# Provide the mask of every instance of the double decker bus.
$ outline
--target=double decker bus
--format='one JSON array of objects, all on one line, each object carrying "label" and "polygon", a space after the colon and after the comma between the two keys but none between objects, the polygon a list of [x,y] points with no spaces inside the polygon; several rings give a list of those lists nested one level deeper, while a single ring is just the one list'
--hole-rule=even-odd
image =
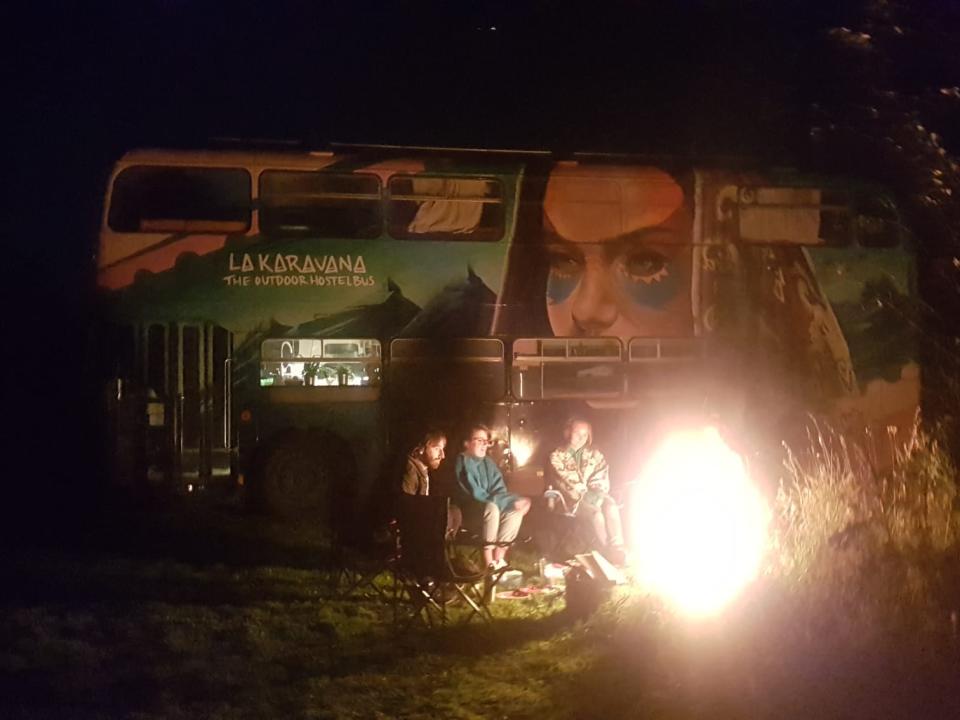
[{"label": "double decker bus", "polygon": [[570,415],[588,418],[611,463],[614,486],[632,479],[657,428],[706,409],[759,447],[794,438],[808,413],[823,415],[856,432],[910,425],[918,404],[920,377],[910,316],[916,293],[910,238],[889,195],[867,183],[793,173],[582,154],[561,160],[548,153],[343,146],[329,152],[184,151],[144,150],[126,153],[109,178],[98,254],[98,284],[109,329],[101,348],[109,360],[111,434],[117,481],[191,491],[216,485],[241,486],[269,510],[282,514],[356,514],[395,481],[396,463],[428,426],[446,428],[456,449],[459,431],[476,419],[491,425],[508,478],[523,493],[541,492],[547,457]]}]

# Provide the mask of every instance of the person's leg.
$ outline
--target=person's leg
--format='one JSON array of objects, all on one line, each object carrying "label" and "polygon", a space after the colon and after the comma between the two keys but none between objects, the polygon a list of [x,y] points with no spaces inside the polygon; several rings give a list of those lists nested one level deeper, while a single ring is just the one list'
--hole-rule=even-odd
[{"label": "person's leg", "polygon": [[614,499],[610,495],[605,495],[602,505],[602,512],[605,528],[607,543],[610,547],[617,548],[622,548],[624,544],[620,511],[619,507]]},{"label": "person's leg", "polygon": [[524,517],[530,509],[531,505],[529,498],[519,498],[513,508],[501,514],[497,538],[498,544],[494,551],[494,557],[497,562],[504,561],[509,546],[504,543],[511,543],[516,539]]},{"label": "person's leg", "polygon": [[597,547],[604,547],[607,543],[607,530],[604,515],[600,508],[593,504],[582,503],[578,507],[576,516],[580,520],[590,537],[591,550]]},{"label": "person's leg", "polygon": [[482,539],[484,543],[483,552],[484,563],[487,567],[492,564],[498,559],[495,553],[497,549],[495,545],[498,539],[498,533],[501,522],[501,514],[498,507],[495,503],[487,502],[484,506],[483,512]]}]

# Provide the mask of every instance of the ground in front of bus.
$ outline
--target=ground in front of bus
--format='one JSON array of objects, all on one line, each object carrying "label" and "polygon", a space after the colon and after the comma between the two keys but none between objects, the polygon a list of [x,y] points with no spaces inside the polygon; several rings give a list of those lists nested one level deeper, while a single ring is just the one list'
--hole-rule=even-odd
[{"label": "ground in front of bus", "polygon": [[6,551],[0,566],[5,593],[0,629],[0,716],[8,718],[280,718],[509,718],[960,717],[956,628],[945,618],[942,634],[922,638],[846,631],[828,616],[818,626],[786,617],[788,604],[761,590],[722,623],[693,625],[671,616],[647,599],[623,596],[584,621],[572,622],[559,602],[516,601],[496,603],[496,622],[432,631],[394,632],[389,606],[372,596],[336,597],[321,566],[327,548],[311,524],[279,524],[246,516],[237,510],[188,508],[159,512],[129,512],[76,536],[69,548],[50,544]]}]

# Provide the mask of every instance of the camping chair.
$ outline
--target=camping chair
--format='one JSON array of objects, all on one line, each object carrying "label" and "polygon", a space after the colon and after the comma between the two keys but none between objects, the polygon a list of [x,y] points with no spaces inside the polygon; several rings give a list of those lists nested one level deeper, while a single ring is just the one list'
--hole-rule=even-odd
[{"label": "camping chair", "polygon": [[393,521],[372,537],[361,543],[354,541],[340,533],[334,534],[332,551],[334,567],[330,577],[332,593],[339,598],[346,598],[361,594],[367,597],[376,596],[388,601],[392,600],[389,589],[376,582],[382,574],[391,570],[398,552],[397,523]]},{"label": "camping chair", "polygon": [[451,548],[445,537],[449,497],[436,495],[422,496],[411,495],[402,497],[398,510],[398,527],[399,551],[393,569],[395,580],[395,619],[405,599],[412,609],[412,619],[420,619],[429,627],[447,622],[449,594],[461,600],[468,612],[465,623],[475,617],[488,621],[492,619],[483,587],[495,582],[499,577],[489,577],[485,571],[466,572],[451,562]]},{"label": "camping chair", "polygon": [[[526,524],[522,525],[516,539],[509,541],[484,541],[482,533],[482,507],[477,503],[466,502],[461,508],[463,516],[463,523],[457,535],[449,541],[450,554],[454,561],[463,563],[465,567],[484,568],[485,564],[483,556],[484,549],[488,547],[501,547],[509,549],[523,545],[531,539],[523,534]],[[509,564],[486,576],[488,580],[485,587],[488,603],[492,600],[498,583],[504,574],[512,569]]]}]

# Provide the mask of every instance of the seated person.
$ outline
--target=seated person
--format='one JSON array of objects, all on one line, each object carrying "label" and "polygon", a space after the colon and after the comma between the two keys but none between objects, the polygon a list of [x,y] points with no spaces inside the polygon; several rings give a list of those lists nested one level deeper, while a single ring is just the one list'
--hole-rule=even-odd
[{"label": "seated person", "polygon": [[558,481],[558,490],[563,494],[569,510],[589,527],[593,542],[609,560],[617,564],[624,562],[623,534],[619,508],[616,502],[609,494],[610,485],[608,465],[602,453],[592,446],[592,428],[589,422],[575,418],[567,422],[564,433],[565,445],[553,451],[550,456],[550,462]]},{"label": "seated person", "polygon": [[[438,430],[430,430],[425,433],[420,443],[408,454],[402,479],[401,488],[402,492],[408,495],[430,495],[430,471],[438,469],[445,456],[445,449],[447,442],[446,434]],[[446,533],[447,539],[452,539],[459,531],[462,521],[462,514],[459,507],[451,503],[448,511]]]},{"label": "seated person", "polygon": [[506,566],[507,545],[516,539],[524,516],[531,507],[530,500],[508,492],[502,473],[486,454],[490,441],[490,430],[480,423],[472,426],[464,443],[465,450],[458,455],[455,468],[456,480],[465,511],[469,514],[480,514],[482,518],[483,555],[485,565],[490,569],[497,570]]}]

